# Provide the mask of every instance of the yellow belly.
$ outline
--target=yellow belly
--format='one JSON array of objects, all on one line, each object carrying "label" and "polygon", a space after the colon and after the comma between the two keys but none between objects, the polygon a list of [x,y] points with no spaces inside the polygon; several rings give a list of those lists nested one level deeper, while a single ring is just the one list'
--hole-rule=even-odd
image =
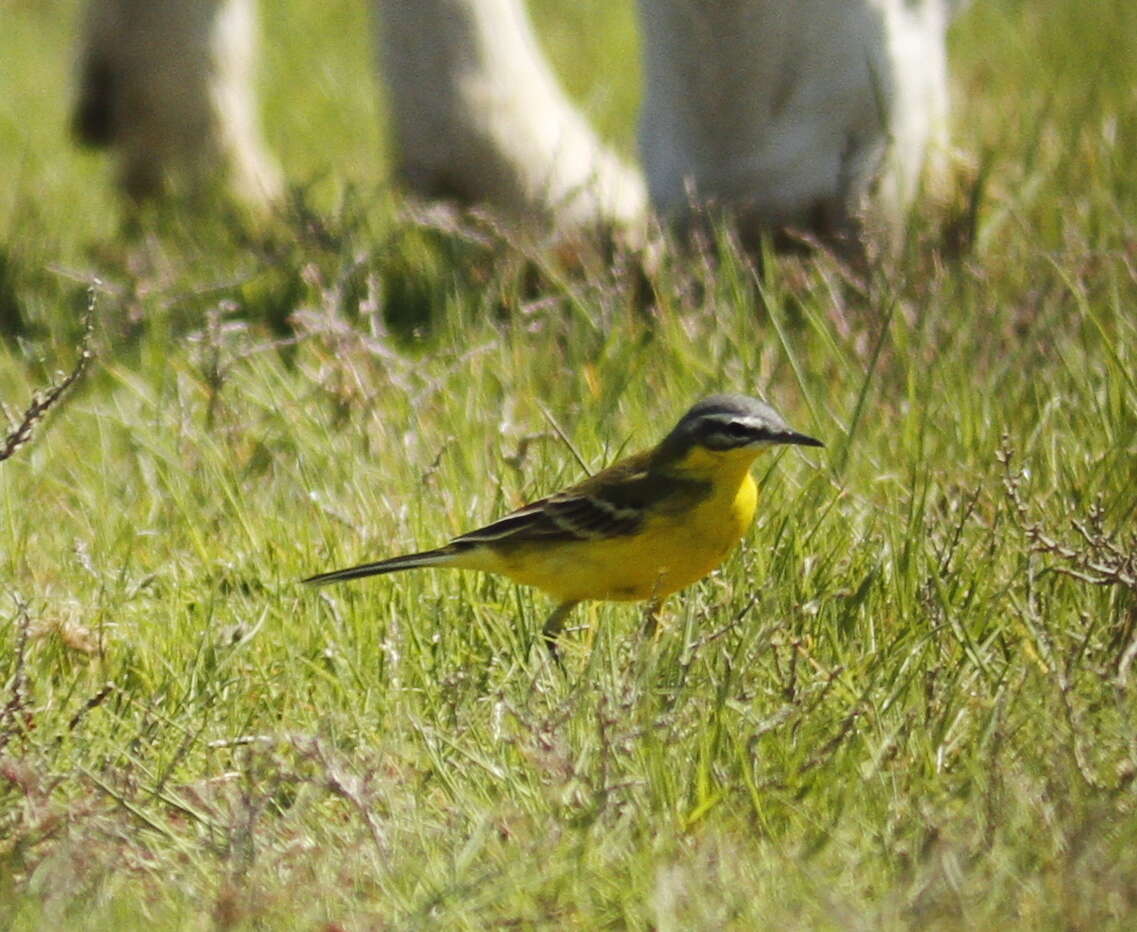
[{"label": "yellow belly", "polygon": [[480,547],[475,559],[456,564],[504,575],[519,583],[541,589],[561,602],[588,600],[658,600],[702,578],[719,565],[749,527],[754,516],[757,494],[755,483],[747,471],[738,484],[732,483],[682,515],[660,515],[648,521],[638,534],[601,540],[537,544],[502,552]]}]

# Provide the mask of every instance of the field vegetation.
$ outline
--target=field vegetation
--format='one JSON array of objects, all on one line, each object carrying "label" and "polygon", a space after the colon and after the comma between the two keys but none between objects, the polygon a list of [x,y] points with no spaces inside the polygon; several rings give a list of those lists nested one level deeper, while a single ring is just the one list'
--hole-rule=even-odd
[{"label": "field vegetation", "polygon": [[[265,225],[228,211],[158,210],[126,225],[102,158],[71,149],[65,128],[78,0],[2,0],[0,162],[0,487],[0,926],[13,929],[751,928],[1132,929],[1137,916],[1137,5],[1128,0],[975,0],[951,36],[958,153],[953,193],[921,203],[904,249],[854,270],[823,254],[745,258],[727,235],[645,257],[611,245],[554,246],[517,239],[485,219],[406,204],[389,186],[362,2],[265,2],[264,124],[294,186],[288,208]],[[719,572],[671,600],[662,635],[645,640],[634,606],[592,605],[574,615],[562,672],[548,663],[537,637],[549,600],[499,579],[433,570],[313,591],[297,581],[316,571],[436,544],[660,438],[694,399],[724,389],[762,395],[827,447],[758,460],[762,497],[756,526]],[[537,18],[567,85],[609,139],[631,154],[637,89],[631,2],[542,3]]]}]

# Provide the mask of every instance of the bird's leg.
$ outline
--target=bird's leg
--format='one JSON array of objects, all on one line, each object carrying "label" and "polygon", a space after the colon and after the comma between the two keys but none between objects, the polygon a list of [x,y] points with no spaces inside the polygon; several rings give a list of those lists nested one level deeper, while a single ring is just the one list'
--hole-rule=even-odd
[{"label": "bird's leg", "polygon": [[647,607],[645,612],[642,632],[645,637],[654,639],[658,630],[662,606],[662,600],[656,599],[650,602]]},{"label": "bird's leg", "polygon": [[567,617],[578,603],[577,601],[567,601],[557,606],[546,621],[542,632],[545,643],[553,660],[559,664],[561,663],[557,645],[557,640],[563,628]]}]

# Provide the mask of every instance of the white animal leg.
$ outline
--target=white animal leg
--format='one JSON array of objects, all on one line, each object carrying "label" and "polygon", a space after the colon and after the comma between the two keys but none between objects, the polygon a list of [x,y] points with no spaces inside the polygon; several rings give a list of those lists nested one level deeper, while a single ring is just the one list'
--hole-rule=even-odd
[{"label": "white animal leg", "polygon": [[789,227],[837,237],[854,231],[867,202],[874,201],[888,227],[899,229],[918,183],[928,144],[943,137],[947,106],[944,36],[948,19],[943,0],[639,0],[645,79],[640,131],[641,152],[652,200],[659,211],[684,222],[694,202],[718,204],[734,216],[744,234]]},{"label": "white animal leg", "polygon": [[635,222],[645,211],[646,197],[642,178],[604,145],[566,97],[541,52],[521,0],[376,0],[381,68],[388,92],[398,171],[403,181],[420,195],[452,197],[466,203],[486,203],[515,218],[551,219],[558,227]]},{"label": "white animal leg", "polygon": [[80,55],[80,90],[72,126],[81,142],[114,148],[120,161],[120,185],[129,196],[140,201],[160,194],[171,185],[196,193],[213,185],[216,178],[225,178],[238,200],[261,207],[280,193],[280,172],[262,144],[257,123],[254,77],[256,37],[254,0],[92,0],[88,8]]}]

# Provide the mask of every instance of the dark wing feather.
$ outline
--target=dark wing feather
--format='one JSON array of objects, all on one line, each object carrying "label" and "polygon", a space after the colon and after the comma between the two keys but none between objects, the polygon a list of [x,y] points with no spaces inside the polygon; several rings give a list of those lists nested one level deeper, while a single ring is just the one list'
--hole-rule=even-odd
[{"label": "dark wing feather", "polygon": [[624,460],[577,485],[528,505],[484,527],[454,539],[450,545],[461,548],[480,545],[507,545],[532,541],[546,542],[601,539],[635,534],[643,525],[647,509],[658,509],[665,512],[676,511],[693,504],[709,491],[705,482],[649,471],[650,454],[642,453]]}]

